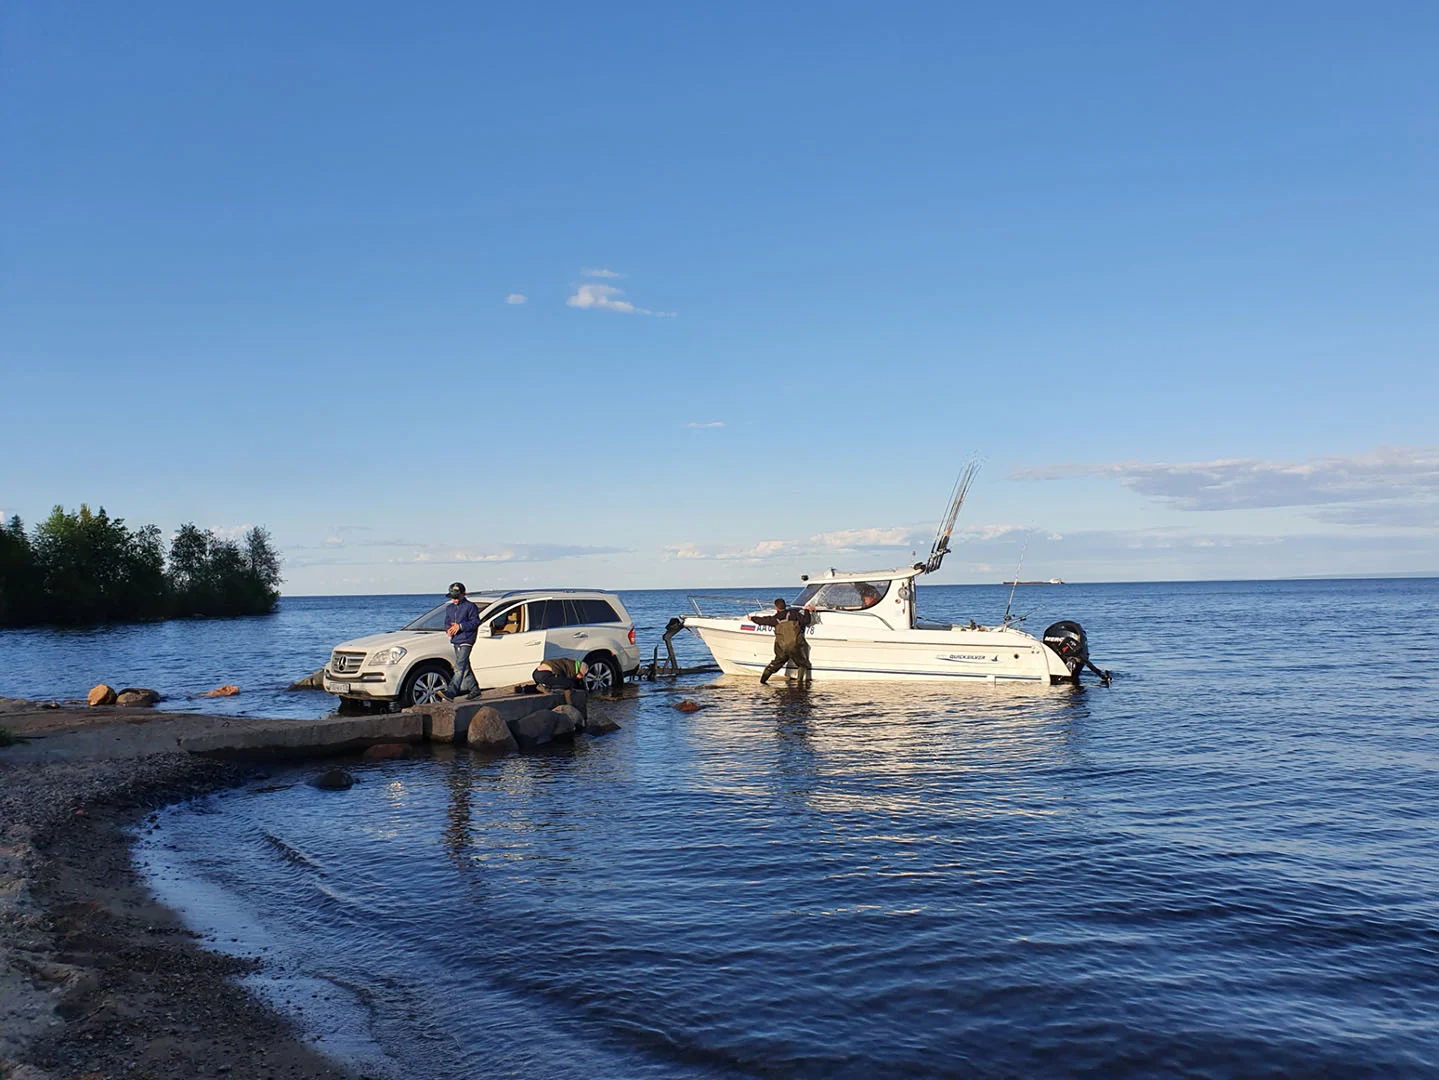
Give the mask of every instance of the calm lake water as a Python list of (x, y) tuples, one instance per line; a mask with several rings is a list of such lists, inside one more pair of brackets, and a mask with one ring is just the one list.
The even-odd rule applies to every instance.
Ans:
[[(153, 884), (221, 947), (270, 959), (254, 987), (323, 1035), (323, 1045), (398, 1077), (1061, 1075), (1439, 1075), (1439, 676), (1439, 580), (1075, 586), (1019, 590), (1032, 632), (1066, 615), (1085, 624), (1096, 661), (1117, 674), (1110, 689), (854, 684), (805, 690), (712, 676), (641, 689), (602, 707), (623, 726), (617, 734), (534, 755), (487, 761), (462, 751), (353, 767), (361, 783), (346, 793), (317, 792), (298, 769), (166, 811), (138, 847)], [(319, 664), (337, 639), (397, 625), (431, 598), (287, 599), (273, 618), (142, 627), (102, 633), (0, 635), (0, 694), (77, 696), (100, 678), (181, 693), (235, 681), (242, 697), (205, 707), (317, 716), (332, 699), (279, 689)], [(1007, 589), (933, 586), (919, 592), (926, 613), (997, 620)], [(667, 615), (684, 610), (683, 593), (625, 593), (647, 656)], [(708, 706), (690, 715), (671, 708), (683, 696)]]

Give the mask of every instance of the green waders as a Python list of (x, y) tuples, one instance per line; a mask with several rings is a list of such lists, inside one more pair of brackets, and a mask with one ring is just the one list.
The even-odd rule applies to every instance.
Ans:
[(774, 658), (765, 668), (761, 676), (761, 683), (767, 682), (772, 675), (788, 663), (793, 664), (798, 670), (798, 675), (801, 681), (808, 681), (811, 677), (811, 669), (808, 646), (804, 638), (803, 627), (798, 623), (790, 619), (776, 622), (775, 634)]

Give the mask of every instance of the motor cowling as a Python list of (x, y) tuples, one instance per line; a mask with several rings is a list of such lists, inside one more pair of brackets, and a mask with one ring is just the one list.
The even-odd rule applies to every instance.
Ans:
[(1064, 620), (1051, 625), (1044, 631), (1043, 638), (1044, 644), (1053, 650), (1064, 662), (1072, 677), (1077, 677), (1079, 673), (1089, 662), (1087, 639), (1084, 629), (1079, 623), (1069, 620)]

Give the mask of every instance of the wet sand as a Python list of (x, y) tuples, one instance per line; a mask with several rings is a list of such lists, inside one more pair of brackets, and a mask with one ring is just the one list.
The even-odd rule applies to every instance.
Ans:
[(231, 978), (259, 967), (259, 961), (221, 956), (202, 949), (175, 913), (158, 904), (137, 877), (126, 830), (166, 803), (239, 782), (253, 771), (169, 750), (177, 733), (214, 729), (217, 717), (121, 709), (47, 708), (37, 703), (0, 699), (0, 727), (30, 740), (0, 749), (0, 1077), (10, 1080), (129, 1077), (163, 1080), (211, 1076), (258, 1078), (351, 1078), (358, 1075), (314, 1051), (291, 1023), (256, 1000)]

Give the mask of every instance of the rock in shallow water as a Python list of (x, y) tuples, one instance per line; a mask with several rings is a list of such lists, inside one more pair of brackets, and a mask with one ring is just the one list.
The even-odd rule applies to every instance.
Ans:
[(582, 713), (573, 706), (565, 704), (554, 707), (551, 711), (556, 717), (554, 736), (569, 735), (583, 728), (585, 719)]
[(310, 785), (322, 790), (347, 790), (353, 786), (355, 782), (354, 777), (343, 769), (334, 768), (317, 775), (306, 782)]
[(162, 699), (161, 695), (153, 689), (139, 688), (127, 688), (119, 691), (116, 697), (115, 704), (121, 707), (152, 707)]
[(457, 741), (456, 716), (456, 708), (454, 704), (446, 702), (435, 702), (428, 705), (415, 707), (420, 710), (429, 718), (426, 730), (431, 741), (446, 743)]
[(498, 711), (491, 707), (482, 707), (475, 712), (469, 722), (466, 741), (471, 749), (489, 752), (509, 752), (518, 748), (518, 743)]
[(323, 690), (323, 677), (324, 669), (322, 668), (309, 675), (292, 683), (287, 687), (287, 691), (318, 690)]
[(554, 713), (547, 710), (538, 710), (509, 723), (509, 729), (520, 747), (528, 748), (542, 745), (549, 742), (553, 736), (558, 719)]

